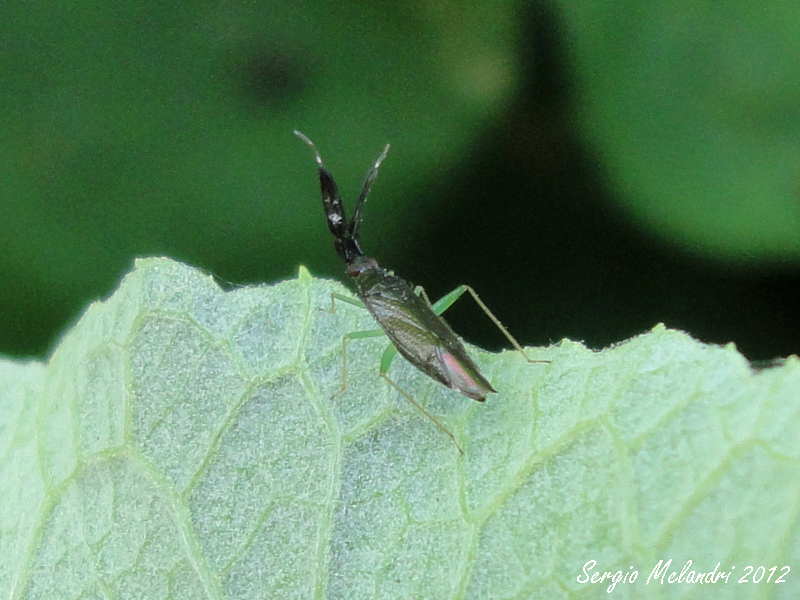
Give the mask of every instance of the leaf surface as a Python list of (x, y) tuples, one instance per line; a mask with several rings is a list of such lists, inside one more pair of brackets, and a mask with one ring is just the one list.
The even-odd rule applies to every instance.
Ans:
[[(384, 339), (356, 340), (348, 345), (348, 388), (340, 395), (342, 334), (375, 326), (365, 311), (341, 304), (330, 314), (330, 293), (344, 291), (338, 283), (313, 278), (302, 268), (299, 278), (274, 285), (222, 291), (210, 276), (167, 259), (141, 259), (109, 300), (93, 304), (61, 341), (48, 364), (0, 361), (0, 588), (3, 598), (56, 598), (606, 598), (608, 584), (577, 583), (587, 561), (597, 561), (596, 571), (639, 570), (638, 581), (616, 585), (618, 598), (795, 598), (800, 588), (792, 572), (783, 584), (737, 584), (747, 566), (797, 565), (798, 554), (800, 365), (794, 356), (775, 368), (756, 373), (733, 347), (708, 346), (662, 326), (601, 353), (569, 341), (531, 353), (551, 364), (528, 364), (516, 353), (472, 353), (498, 392), (481, 405), (443, 387), (398, 359), (390, 374), (455, 433), (466, 455), (377, 376)], [(678, 573), (690, 558), (697, 572), (735, 568), (728, 584), (644, 583), (662, 558)]]

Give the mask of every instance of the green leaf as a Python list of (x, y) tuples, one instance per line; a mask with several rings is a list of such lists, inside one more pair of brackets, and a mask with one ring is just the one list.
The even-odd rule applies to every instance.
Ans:
[[(663, 327), (599, 353), (569, 341), (531, 353), (550, 364), (529, 364), (517, 353), (472, 353), (499, 392), (481, 405), (442, 387), (398, 359), (391, 375), (456, 433), (466, 453), (461, 457), (452, 442), (376, 375), (383, 340), (352, 341), (348, 350), (348, 389), (339, 396), (342, 333), (373, 327), (367, 313), (343, 304), (330, 314), (330, 292), (344, 290), (338, 283), (314, 279), (302, 268), (298, 279), (274, 285), (221, 291), (209, 275), (165, 259), (142, 259), (109, 300), (92, 305), (60, 343), (48, 364), (0, 361), (0, 591), (12, 599), (55, 598), (606, 598), (608, 584), (577, 583), (586, 562), (595, 560), (599, 571), (640, 570), (636, 582), (616, 584), (618, 597), (645, 598), (795, 598), (800, 591), (796, 572), (784, 577), (786, 583), (736, 584), (748, 566), (793, 567), (800, 556), (798, 513), (800, 493), (800, 364), (794, 356), (777, 368), (755, 373), (735, 348), (705, 345)], [(644, 583), (661, 558), (678, 572), (689, 558), (698, 571), (735, 571), (727, 584)]]
[(735, 0), (722, 7), (713, 3), (570, 0), (559, 2), (576, 81), (581, 97), (577, 116), (583, 133), (600, 157), (614, 191), (633, 216), (653, 232), (692, 252), (700, 252), (737, 263), (798, 261), (800, 254), (800, 205), (797, 201), (797, 165), (800, 160), (800, 81), (796, 76), (796, 59), (800, 50), (800, 3), (782, 3), (764, 11), (764, 4), (753, 0)]

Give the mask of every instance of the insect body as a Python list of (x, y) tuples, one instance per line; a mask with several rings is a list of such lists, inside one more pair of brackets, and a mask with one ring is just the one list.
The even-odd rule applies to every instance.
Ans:
[(432, 378), (472, 399), (483, 402), (489, 392), (497, 392), (479, 371), (478, 367), (469, 356), (460, 340), (445, 321), (433, 311), (432, 307), (412, 289), (405, 280), (378, 266), (373, 259), (360, 257), (348, 266), (348, 273), (356, 273), (358, 296), (392, 342), (399, 353), (413, 365)]
[[(439, 315), (451, 305), (465, 292), (469, 293), (518, 350), (529, 360), (522, 349), (469, 286), (461, 286), (433, 305), (428, 302), (421, 288), (415, 289), (406, 281), (378, 265), (376, 260), (365, 255), (360, 245), (359, 230), (362, 209), (371, 186), (377, 176), (377, 172), (389, 149), (387, 145), (368, 173), (351, 217), (348, 221), (339, 192), (331, 174), (326, 168), (314, 144), (302, 132), (293, 132), (314, 150), (318, 169), (323, 205), (329, 228), (335, 238), (334, 247), (345, 263), (347, 275), (354, 278), (360, 303), (339, 294), (332, 294), (333, 299), (364, 306), (380, 325), (382, 331), (369, 331), (346, 334), (343, 340), (344, 347), (348, 339), (362, 338), (385, 334), (394, 344), (382, 355), (380, 375), (408, 399), (455, 442), (454, 436), (408, 394), (396, 385), (386, 374), (394, 354), (398, 352), (419, 370), (432, 378), (472, 399), (483, 402), (488, 393), (496, 392), (467, 353), (465, 347), (450, 327)], [(346, 376), (346, 347), (343, 359), (343, 390)]]

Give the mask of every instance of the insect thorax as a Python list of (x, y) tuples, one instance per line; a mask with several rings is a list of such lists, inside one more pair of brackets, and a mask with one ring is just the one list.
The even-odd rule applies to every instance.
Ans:
[(381, 273), (386, 273), (386, 270), (380, 268), (376, 260), (362, 255), (352, 259), (347, 262), (346, 272), (351, 277), (357, 278), (357, 284), (363, 275), (368, 276), (372, 274), (379, 278)]
[(348, 274), (355, 278), (359, 296), (367, 303), (369, 296), (380, 295), (398, 302), (412, 302), (418, 299), (413, 292), (413, 288), (404, 280), (393, 273), (380, 267), (374, 259), (368, 258), (362, 258), (348, 266)]

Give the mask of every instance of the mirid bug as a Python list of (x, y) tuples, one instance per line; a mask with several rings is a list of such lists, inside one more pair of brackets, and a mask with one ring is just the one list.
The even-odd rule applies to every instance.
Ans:
[(388, 143), (368, 172), (351, 218), (347, 219), (346, 212), (333, 177), (324, 165), (321, 156), (312, 141), (296, 129), (295, 134), (313, 149), (317, 163), (323, 206), (329, 228), (335, 239), (334, 246), (339, 256), (346, 263), (346, 273), (355, 280), (357, 295), (361, 302), (339, 294), (332, 294), (332, 302), (338, 300), (366, 308), (382, 329), (349, 333), (343, 337), (342, 392), (346, 386), (346, 344), (348, 340), (386, 335), (392, 342), (381, 358), (380, 375), (452, 439), (459, 451), (463, 453), (453, 434), (386, 375), (397, 351), (416, 368), (440, 383), (476, 401), (483, 402), (488, 394), (496, 391), (480, 371), (457, 336), (440, 315), (467, 291), (528, 362), (550, 362), (531, 360), (516, 341), (482, 301), (470, 286), (461, 285), (431, 306), (422, 288), (415, 288), (392, 272), (379, 266), (376, 260), (367, 256), (360, 247), (359, 230), (362, 208), (380, 167), (389, 150)]

